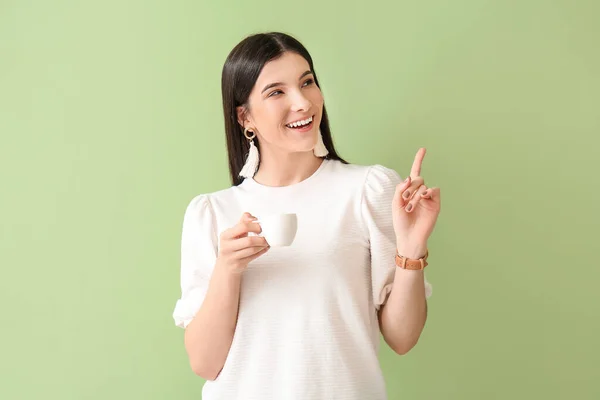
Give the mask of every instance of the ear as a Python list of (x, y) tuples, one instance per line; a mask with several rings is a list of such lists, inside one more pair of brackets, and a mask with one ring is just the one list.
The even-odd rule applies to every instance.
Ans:
[(236, 108), (237, 116), (237, 120), (239, 124), (240, 124), (242, 128), (245, 128), (246, 123), (250, 121), (247, 118), (247, 110), (245, 106), (239, 106)]

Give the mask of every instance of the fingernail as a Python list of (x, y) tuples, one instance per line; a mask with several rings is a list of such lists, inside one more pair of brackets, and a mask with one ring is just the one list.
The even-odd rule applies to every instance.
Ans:
[(408, 199), (410, 196), (410, 191), (405, 191), (403, 195), (403, 197), (404, 199)]
[(406, 211), (409, 212), (412, 210), (412, 204), (408, 204), (406, 207)]
[(411, 177), (407, 177), (404, 181), (404, 183), (408, 182), (410, 178)]
[(424, 192), (420, 195), (423, 197), (427, 196), (428, 193), (426, 192)]

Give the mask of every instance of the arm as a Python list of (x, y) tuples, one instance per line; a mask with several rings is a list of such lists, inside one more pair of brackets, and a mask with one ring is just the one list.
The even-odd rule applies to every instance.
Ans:
[(226, 268), (219, 267), (218, 262), (212, 275), (205, 299), (195, 318), (190, 322), (185, 331), (185, 346), (192, 370), (198, 375), (208, 380), (215, 380), (224, 365), (233, 339), (237, 319), (241, 281), (241, 274), (229, 272)]
[[(424, 179), (421, 175), (421, 166), (426, 152), (425, 148), (421, 148), (417, 153), (409, 176), (405, 181), (397, 185), (392, 204), (393, 222), (396, 239), (396, 247), (399, 253), (406, 257), (413, 259), (418, 259), (426, 255), (427, 241), (433, 231), (441, 208), (440, 189), (436, 187), (432, 188), (425, 185)], [(395, 273), (395, 280), (387, 304), (384, 305), (380, 315), (380, 328), (387, 343), (399, 354), (405, 354), (416, 345), (423, 329), (427, 318), (427, 308), (424, 276), (423, 271), (413, 271), (396, 268)]]
[(260, 233), (261, 229), (259, 225), (253, 222), (255, 218), (249, 214), (245, 213), (238, 224), (221, 235), (219, 252), (208, 286), (204, 299), (198, 311), (186, 328), (184, 340), (191, 368), (198, 375), (208, 380), (215, 380), (223, 368), (231, 346), (237, 322), (242, 274), (248, 263), (266, 253), (269, 248), (264, 237), (254, 236), (248, 236), (249, 232)]
[[(425, 294), (424, 275), (423, 271), (406, 270), (401, 268), (396, 268), (394, 281), (391, 292), (387, 301), (379, 310), (379, 319), (380, 329), (387, 344), (397, 353), (402, 355), (407, 353), (416, 345), (424, 327), (427, 317), (427, 303)], [(398, 251), (402, 254), (406, 254), (410, 258), (419, 259), (426, 251), (417, 249), (410, 251)]]
[[(427, 318), (427, 298), (431, 293), (431, 286), (427, 281), (422, 271), (406, 270), (395, 266), (394, 259), (395, 251), (410, 259), (418, 259), (426, 253), (428, 240), (439, 211), (439, 188), (425, 188), (422, 178), (418, 177), (413, 180), (410, 176), (403, 182), (395, 171), (378, 165), (371, 168), (365, 182), (362, 209), (370, 245), (371, 259), (371, 274), (374, 304), (378, 312), (380, 330), (387, 344), (398, 354), (405, 354), (417, 344)], [(388, 215), (391, 204), (392, 218)], [(429, 204), (434, 201), (437, 205)], [(406, 208), (409, 203), (413, 206)]]

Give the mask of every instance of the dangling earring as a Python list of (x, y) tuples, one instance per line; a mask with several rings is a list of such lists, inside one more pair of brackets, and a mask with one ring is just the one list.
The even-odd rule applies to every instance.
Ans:
[(319, 129), (318, 139), (313, 151), (316, 157), (326, 157), (329, 153), (325, 145), (324, 144), (321, 132)]
[(259, 162), (259, 153), (257, 148), (254, 144), (253, 140), (256, 136), (256, 133), (250, 130), (251, 136), (248, 135), (248, 130), (246, 127), (244, 130), (244, 136), (250, 141), (250, 146), (248, 156), (244, 165), (242, 169), (238, 175), (245, 178), (252, 178), (256, 172)]

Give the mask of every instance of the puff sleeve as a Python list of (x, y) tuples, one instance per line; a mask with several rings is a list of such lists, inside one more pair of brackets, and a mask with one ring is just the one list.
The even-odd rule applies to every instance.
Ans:
[[(369, 239), (371, 259), (371, 281), (374, 304), (377, 310), (385, 303), (392, 288), (396, 269), (394, 257), (396, 253), (396, 239), (393, 226), (392, 203), (396, 187), (402, 180), (394, 170), (378, 165), (372, 165), (366, 178), (363, 190), (362, 206), (361, 210)], [(432, 293), (432, 287), (425, 277), (425, 294), (428, 299)]]
[(218, 239), (216, 234), (214, 217), (209, 197), (205, 195), (200, 195), (192, 199), (184, 214), (181, 241), (181, 257), (180, 274), (181, 296), (177, 301), (173, 312), (173, 316), (176, 326), (184, 328), (190, 323), (199, 309), (204, 299), (218, 252)]

